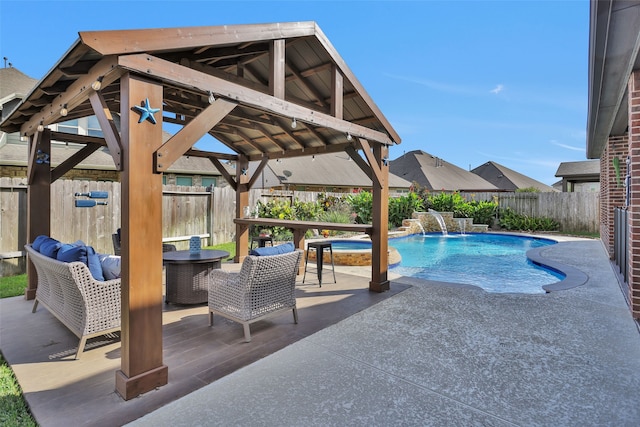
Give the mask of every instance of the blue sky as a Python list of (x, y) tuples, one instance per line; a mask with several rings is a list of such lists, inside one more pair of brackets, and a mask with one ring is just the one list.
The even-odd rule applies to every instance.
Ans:
[(465, 169), (474, 168), (488, 161), (494, 161), (549, 185), (558, 180), (554, 176), (560, 162), (585, 160), (587, 101), (589, 2), (585, 0), (563, 1), (289, 1), (58, 1), (0, 0), (0, 54), (25, 74), (37, 79), (42, 78), (77, 39), (79, 31), (301, 21), (315, 20), (402, 138), (402, 143), (390, 150), (392, 160), (411, 150), (423, 150)]

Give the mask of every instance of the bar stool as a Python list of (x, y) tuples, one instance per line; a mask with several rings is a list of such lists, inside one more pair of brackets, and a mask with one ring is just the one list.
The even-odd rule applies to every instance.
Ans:
[(273, 247), (273, 241), (272, 236), (268, 235), (266, 236), (262, 236), (252, 237), (250, 250), (251, 248), (252, 250), (255, 242), (259, 243), (258, 244), (258, 247), (265, 247), (267, 242), (269, 242), (271, 247), (272, 245)]
[(306, 276), (309, 253), (311, 249), (315, 250), (316, 254), (316, 265), (317, 275), (320, 288), (322, 284), (323, 260), (324, 248), (329, 250), (334, 282), (337, 283), (335, 275), (335, 269), (333, 257), (332, 246), (332, 242), (310, 242), (307, 246), (307, 250), (305, 258), (305, 269), (302, 283), (304, 283)]

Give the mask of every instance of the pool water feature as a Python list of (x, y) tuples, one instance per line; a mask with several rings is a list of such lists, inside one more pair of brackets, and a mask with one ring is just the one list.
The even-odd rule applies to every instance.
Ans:
[(415, 235), (390, 239), (388, 244), (398, 250), (402, 259), (400, 264), (389, 270), (396, 274), (429, 280), (467, 284), (480, 287), (489, 292), (504, 293), (546, 293), (542, 286), (557, 282), (564, 278), (563, 274), (534, 264), (527, 259), (526, 252), (530, 249), (557, 243), (549, 239), (489, 233), (450, 234), (446, 235), (430, 233), (423, 235)]
[[(330, 240), (332, 244), (333, 260), (335, 265), (350, 266), (370, 266), (372, 263), (372, 245), (370, 240), (343, 239)], [(393, 247), (389, 247), (389, 266), (391, 267), (400, 263), (400, 256), (397, 250)], [(331, 262), (329, 251), (323, 251), (323, 259), (325, 264)], [(315, 261), (316, 253), (313, 250), (309, 252), (308, 261)]]

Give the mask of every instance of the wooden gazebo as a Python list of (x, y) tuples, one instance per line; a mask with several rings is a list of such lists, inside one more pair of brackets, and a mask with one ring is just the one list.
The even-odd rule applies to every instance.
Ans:
[[(388, 148), (400, 138), (314, 21), (272, 24), (92, 32), (81, 32), (78, 39), (0, 126), (4, 132), (17, 132), (29, 142), (28, 242), (41, 234), (50, 235), (50, 185), (94, 151), (106, 145), (121, 176), (122, 274), (122, 318), (121, 369), (116, 372), (116, 391), (127, 400), (168, 382), (168, 367), (162, 363), (162, 174), (182, 155), (207, 157), (236, 190), (236, 218), (242, 218), (243, 207), (248, 205), (248, 192), (269, 159), (345, 151), (372, 180), (374, 206), (372, 226), (365, 227), (373, 241), (373, 260), (370, 290), (380, 292), (390, 288), (387, 276), (388, 188)], [(51, 132), (46, 125), (94, 115), (98, 118), (104, 138)], [(53, 169), (49, 162), (52, 140), (86, 144), (77, 154)], [(208, 152), (192, 148), (207, 132), (235, 154)], [(237, 262), (247, 255), (249, 222), (237, 220)], [(183, 126), (168, 142), (162, 143), (163, 121)], [(30, 266), (26, 299), (34, 299), (36, 289), (35, 270)], [(221, 162), (235, 160), (237, 175), (231, 177)], [(248, 171), (250, 160), (262, 162), (252, 176)]]

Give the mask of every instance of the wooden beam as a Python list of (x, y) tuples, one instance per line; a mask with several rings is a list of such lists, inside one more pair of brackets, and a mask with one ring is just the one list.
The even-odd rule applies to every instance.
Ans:
[[(130, 30), (98, 31), (79, 32), (82, 42), (103, 55), (120, 54), (129, 54), (142, 52), (163, 50), (165, 51), (189, 48), (198, 48), (202, 46), (224, 46), (249, 42), (266, 41), (275, 39), (310, 36), (316, 32), (316, 26), (313, 21), (303, 22), (224, 26), (211, 26), (180, 28)], [(132, 45), (131, 40), (137, 40)]]
[(343, 95), (344, 89), (343, 77), (338, 67), (334, 66), (332, 68), (332, 78), (331, 85), (332, 83), (331, 98), (331, 114), (335, 117), (339, 119), (343, 119), (344, 101)]
[(111, 113), (101, 93), (99, 92), (92, 92), (89, 97), (95, 115), (100, 125), (111, 156), (112, 157), (117, 171), (123, 171), (122, 152), (122, 146), (119, 132), (116, 126)]
[(285, 99), (285, 42), (282, 38), (278, 40), (272, 40), (269, 51), (270, 54), (269, 59), (269, 91), (272, 96), (281, 99)]
[(100, 144), (89, 144), (77, 151), (71, 156), (61, 163), (54, 169), (51, 172), (51, 182), (55, 182), (81, 162), (103, 146)]
[(262, 159), (260, 163), (254, 172), (247, 185), (249, 189), (252, 188), (260, 174), (268, 164), (269, 159), (266, 155), (262, 157)]
[(235, 191), (237, 191), (237, 183), (235, 179), (230, 175), (224, 166), (220, 161), (220, 160), (214, 157), (208, 157), (211, 162), (234, 190)]
[[(39, 151), (46, 154), (51, 154), (51, 134), (49, 129), (45, 128), (42, 132), (38, 132), (32, 139), (29, 150), (27, 204), (27, 243), (32, 243), (38, 235), (51, 236), (51, 172), (49, 163), (38, 162), (36, 153)], [(25, 291), (25, 299), (30, 300), (35, 299), (37, 286), (37, 273), (32, 263), (28, 261), (27, 274), (27, 287)]]
[(148, 99), (151, 107), (162, 108), (163, 89), (160, 84), (127, 74), (121, 80), (121, 128), (123, 148), (123, 160), (126, 166), (121, 175), (121, 203), (122, 237), (121, 262), (122, 270), (122, 323), (121, 346), (121, 369), (116, 372), (116, 390), (126, 401), (166, 384), (168, 380), (168, 367), (163, 364), (162, 321), (163, 300), (162, 269), (162, 176), (153, 172), (153, 155), (162, 144), (162, 111), (156, 112), (158, 121), (154, 124), (147, 120), (138, 124), (139, 114), (132, 108), (143, 99)]
[(64, 92), (54, 98), (52, 102), (41, 110), (40, 113), (34, 115), (25, 123), (21, 127), (20, 134), (32, 135), (37, 130), (37, 126), (42, 123), (46, 126), (64, 120), (64, 116), (61, 115), (61, 110), (64, 105), (69, 112), (87, 100), (92, 89), (91, 84), (99, 78), (102, 78), (105, 86), (120, 78), (122, 71), (117, 68), (117, 58), (113, 57), (105, 57), (97, 63), (88, 74), (75, 80)]
[(238, 104), (221, 99), (218, 99), (205, 109), (182, 129), (166, 142), (162, 146), (155, 154), (156, 172), (166, 172), (168, 168), (198, 141), (203, 136), (226, 116)]
[(369, 164), (371, 169), (371, 173), (372, 183), (373, 187), (381, 188), (384, 184), (383, 176), (377, 161), (372, 151), (368, 141), (364, 139), (358, 138), (357, 139)]
[(99, 137), (84, 135), (72, 134), (64, 132), (59, 132), (51, 131), (51, 137), (53, 141), (73, 143), (80, 144), (96, 144), (102, 146), (107, 146), (106, 142), (103, 138)]
[(362, 158), (358, 153), (356, 149), (352, 146), (345, 147), (346, 152), (358, 167), (373, 181), (373, 174), (371, 166), (365, 161)]
[(330, 115), (307, 108), (252, 90), (240, 85), (181, 66), (147, 54), (119, 56), (119, 65), (127, 69), (153, 77), (168, 81), (175, 85), (193, 87), (201, 90), (206, 93), (210, 91), (217, 93), (224, 97), (266, 112), (290, 118), (294, 117), (299, 121), (315, 126), (330, 128), (344, 133), (389, 145), (393, 143), (387, 134), (338, 119)]
[(372, 271), (371, 280), (369, 286), (370, 291), (377, 292), (382, 292), (390, 290), (390, 283), (388, 279), (388, 214), (389, 192), (388, 181), (389, 169), (388, 164), (385, 160), (388, 156), (388, 147), (378, 144), (374, 146), (372, 156), (373, 162), (371, 165), (373, 171), (378, 171), (376, 177), (380, 180), (379, 185), (372, 186), (372, 219), (373, 231), (371, 235), (372, 247)]
[[(247, 184), (249, 181), (248, 173), (249, 161), (246, 156), (240, 155), (236, 167), (236, 180), (237, 184), (236, 195), (236, 208), (235, 217), (240, 218), (244, 216), (244, 208), (249, 206), (249, 189)], [(248, 225), (236, 224), (236, 254), (234, 260), (237, 263), (241, 263), (248, 254), (248, 244), (249, 234)]]

